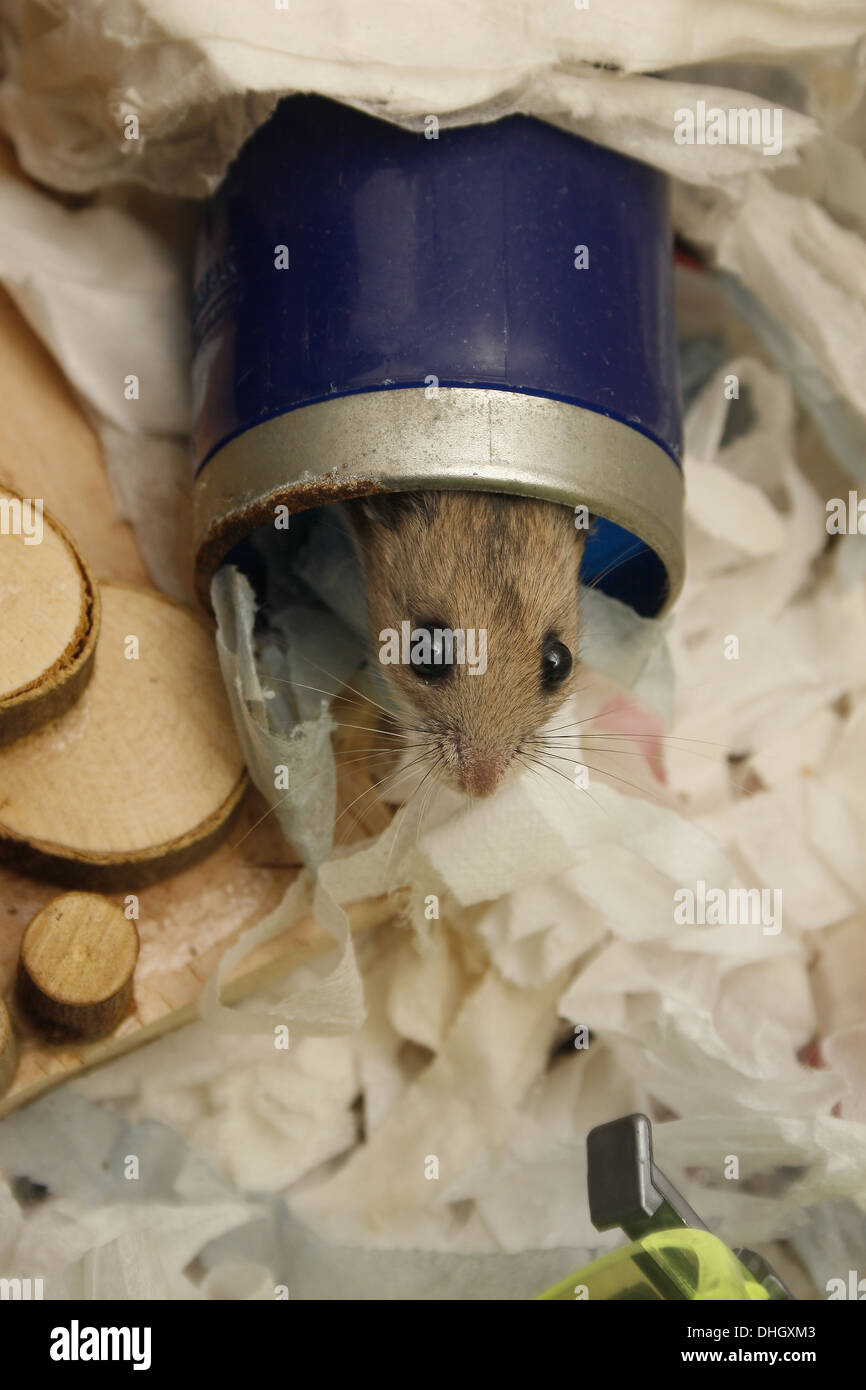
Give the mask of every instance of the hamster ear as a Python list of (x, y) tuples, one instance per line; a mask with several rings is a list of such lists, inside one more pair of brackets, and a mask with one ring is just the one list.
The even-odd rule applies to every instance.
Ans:
[(581, 518), (581, 524), (575, 524), (575, 537), (579, 555), (582, 559), (586, 544), (589, 538), (596, 529), (599, 519), (597, 515), (587, 512), (584, 507), (585, 514)]
[(385, 500), (382, 494), (359, 498), (345, 505), (353, 524), (360, 530), (367, 530), (372, 526), (386, 524), (385, 517)]
[(379, 496), (372, 496), (354, 499), (338, 503), (347, 530), (359, 559), (366, 563), (366, 556), (382, 526), (387, 524), (384, 505), (385, 499)]
[(435, 513), (437, 502), (436, 493), (404, 491), (384, 493), (361, 498), (345, 504), (347, 517), (358, 538), (365, 539), (374, 527), (383, 526), (392, 531), (397, 530), (403, 522), (413, 516), (429, 521)]

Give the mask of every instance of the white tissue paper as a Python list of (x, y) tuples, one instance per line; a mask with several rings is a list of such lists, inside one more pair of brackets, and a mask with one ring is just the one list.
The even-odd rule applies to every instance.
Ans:
[[(619, 1238), (593, 1231), (585, 1202), (585, 1134), (594, 1124), (639, 1109), (654, 1116), (657, 1161), (707, 1222), (733, 1244), (791, 1239), (808, 1269), (806, 1295), (847, 1271), (866, 1210), (866, 878), (866, 538), (847, 534), (828, 548), (825, 504), (862, 471), (866, 436), (866, 165), (862, 11), (846, 3), (737, 3), (655, 5), (652, 23), (627, 0), (597, 7), (387, 4), (321, 6), (307, 0), (248, 13), (226, 3), (79, 4), (69, 10), (17, 0), (4, 31), (0, 115), (26, 170), (52, 189), (96, 194), (89, 207), (64, 208), (49, 194), (0, 178), (0, 276), (98, 423), (118, 503), (133, 521), (154, 580), (173, 594), (189, 593), (184, 543), (187, 340), (185, 309), (187, 214), (162, 195), (203, 196), (281, 94), (313, 89), (415, 128), (431, 112), (447, 124), (525, 111), (655, 164), (673, 176), (676, 225), (722, 272), (679, 271), (682, 376), (686, 388), (687, 586), (671, 618), (653, 623), (595, 592), (584, 595), (584, 660), (592, 677), (572, 716), (586, 719), (587, 791), (554, 774), (516, 779), (490, 802), (467, 804), (444, 790), (421, 810), (408, 785), (389, 830), (352, 850), (334, 849), (330, 695), (363, 654), (363, 615), (340, 588), (316, 588), (316, 536), (294, 567), (309, 593), (283, 609), (280, 628), (255, 633), (253, 597), (238, 572), (224, 571), (215, 587), (220, 660), (253, 779), (270, 798), (274, 762), (290, 764), (303, 793), (274, 812), (311, 866), (277, 910), (239, 943), (208, 988), (203, 1021), (106, 1066), (2, 1122), (0, 1148), (0, 1273), (46, 1276), (48, 1297), (275, 1298), (529, 1298)], [(231, 1011), (219, 1000), (219, 978), (254, 945), (312, 906), (335, 942), (330, 955)], [(672, 137), (674, 111), (696, 103), (783, 107), (780, 155), (749, 146), (678, 145)], [(353, 945), (344, 905), (401, 888), (394, 924)], [(700, 884), (730, 904), (737, 890), (765, 890), (752, 925), (700, 918)], [(138, 373), (141, 399), (126, 403), (118, 378)], [(290, 1022), (289, 1052), (273, 1049), (277, 1021)], [(129, 180), (159, 192), (150, 202), (123, 191)], [(139, 1181), (125, 1180), (127, 1156), (139, 1158)]]

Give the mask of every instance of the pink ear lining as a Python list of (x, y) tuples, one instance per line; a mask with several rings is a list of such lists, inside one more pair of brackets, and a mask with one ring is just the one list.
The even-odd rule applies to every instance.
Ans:
[(663, 757), (663, 725), (658, 717), (638, 704), (621, 696), (608, 701), (600, 710), (591, 723), (601, 722), (604, 732), (635, 736), (635, 748), (642, 753), (655, 779), (665, 786), (667, 780)]

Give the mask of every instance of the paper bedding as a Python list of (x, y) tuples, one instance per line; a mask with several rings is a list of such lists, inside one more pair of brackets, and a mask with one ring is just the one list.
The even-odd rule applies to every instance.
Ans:
[[(156, 583), (178, 598), (189, 595), (185, 282), (192, 209), (174, 199), (205, 194), (280, 93), (314, 89), (411, 126), (433, 110), (445, 121), (483, 120), (520, 109), (659, 165), (673, 176), (676, 225), (715, 269), (678, 268), (681, 372), (686, 403), (687, 584), (671, 618), (649, 622), (594, 591), (584, 595), (584, 659), (594, 678), (572, 717), (599, 713), (598, 728), (646, 732), (591, 782), (592, 800), (556, 777), (518, 778), (489, 802), (468, 804), (444, 790), (417, 820), (411, 801), (382, 836), (348, 852), (332, 845), (334, 778), (327, 703), (284, 682), (325, 666), (337, 681), (358, 668), (365, 630), (346, 537), (315, 513), (296, 532), (291, 590), (262, 640), (250, 585), (230, 567), (215, 582), (219, 656), (252, 777), (273, 798), (273, 765), (286, 762), (297, 793), (275, 812), (310, 867), (220, 968), (312, 906), (336, 942), (332, 955), (229, 1011), (212, 980), (199, 1023), (69, 1085), (0, 1125), (0, 1212), (0, 1272), (52, 1274), (52, 1297), (272, 1298), (279, 1282), (295, 1297), (527, 1298), (617, 1238), (597, 1235), (585, 1209), (584, 1135), (593, 1124), (637, 1108), (655, 1115), (657, 1160), (713, 1230), (732, 1242), (791, 1241), (816, 1288), (861, 1261), (866, 1228), (866, 539), (855, 532), (828, 543), (827, 502), (866, 482), (866, 187), (863, 23), (850, 5), (752, 4), (745, 39), (731, 3), (700, 7), (687, 28), (674, 1), (657, 6), (651, 32), (625, 3), (573, 14), (559, 6), (444, 5), (431, 28), (428, 6), (369, 4), (363, 30), (352, 7), (294, 3), (290, 40), (273, 15), (240, 18), (229, 4), (133, 4), (106, 29), (106, 6), (87, 0), (43, 34), (32, 22), (41, 5), (21, 5), (7, 36), (0, 113), (26, 170), (50, 189), (95, 195), (79, 209), (10, 179), (0, 180), (0, 278), (67, 374), (99, 430), (112, 483)], [(751, 146), (678, 146), (671, 137), (671, 111), (700, 99), (717, 106), (781, 105), (785, 147), (773, 160)], [(767, 889), (778, 919), (746, 927), (700, 920), (699, 884), (707, 890)], [(395, 925), (353, 945), (342, 904), (399, 887), (408, 905)], [(152, 386), (133, 406), (115, 388), (118, 346), (134, 339)], [(120, 1183), (108, 1157), (137, 1152), (146, 1182)], [(146, 134), (132, 154), (117, 131), (133, 108)], [(673, 920), (675, 893), (694, 889), (692, 919)], [(274, 1023), (290, 1024), (291, 1052), (273, 1054)], [(86, 78), (74, 69), (72, 36), (91, 56)], [(427, 1181), (419, 1155), (438, 1158), (439, 1181)]]

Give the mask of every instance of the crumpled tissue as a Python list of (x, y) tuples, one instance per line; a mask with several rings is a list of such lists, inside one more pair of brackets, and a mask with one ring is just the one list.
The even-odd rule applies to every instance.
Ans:
[[(329, 853), (328, 820), (286, 803), (277, 814), (317, 868), (260, 930), (276, 932), (311, 903), (336, 942), (328, 959), (229, 1012), (211, 981), (207, 1016), (230, 1013), (231, 1034), (198, 1024), (108, 1066), (3, 1122), (0, 1167), (48, 1193), (0, 1184), (1, 1272), (48, 1276), (53, 1295), (270, 1298), (281, 1282), (297, 1297), (529, 1297), (614, 1240), (591, 1229), (585, 1202), (585, 1133), (594, 1124), (635, 1109), (653, 1115), (658, 1162), (708, 1222), (733, 1243), (793, 1238), (819, 1289), (854, 1255), (839, 1231), (859, 1229), (866, 1206), (866, 1052), (863, 1029), (866, 799), (866, 540), (851, 534), (828, 546), (824, 504), (863, 459), (864, 207), (862, 17), (850, 5), (753, 4), (746, 41), (733, 2), (705, 8), (688, 26), (671, 0), (645, 25), (624, 2), (584, 11), (542, 5), (528, 17), (492, 0), (429, 17), (429, 7), (368, 4), (365, 17), (305, 3), (240, 20), (230, 5), (131, 4), (122, 13), (90, 0), (68, 12), (20, 0), (5, 31), (0, 111), (25, 167), (50, 186), (87, 191), (129, 180), (197, 196), (212, 188), (241, 142), (286, 90), (319, 90), (411, 126), (431, 111), (458, 122), (525, 110), (663, 167), (674, 177), (676, 226), (725, 270), (701, 283), (715, 318), (710, 341), (685, 337), (688, 586), (670, 621), (649, 624), (594, 593), (585, 601), (586, 658), (594, 673), (582, 756), (595, 766), (586, 792), (553, 775), (518, 779), (489, 804), (467, 805), (443, 790), (420, 815), (409, 788), (388, 830), (360, 847)], [(182, 267), (153, 203), (146, 218), (115, 189), (74, 211), (4, 178), (0, 184), (0, 275), (99, 422), (114, 480), (158, 583), (179, 593), (187, 348)], [(249, 760), (263, 790), (274, 762), (325, 751), (332, 680), (303, 675), (303, 649), (320, 620), (262, 633), (239, 574), (219, 578), (220, 658)], [(699, 99), (718, 105), (783, 104), (784, 151), (771, 161), (757, 147), (676, 145), (672, 112)], [(716, 889), (763, 888), (781, 893), (780, 928), (674, 921), (673, 895), (702, 881)], [(343, 905), (403, 886), (400, 920), (353, 946)], [(314, 589), (340, 634), (344, 675), (359, 652), (360, 617)], [(831, 452), (805, 448), (804, 405)], [(291, 1049), (274, 1051), (273, 1024), (291, 1019)], [(141, 1159), (141, 1187), (122, 1176), (128, 1153)], [(140, 375), (140, 400), (126, 404), (122, 379)], [(86, 83), (69, 71), (81, 51), (91, 56)], [(140, 140), (123, 139), (127, 116), (138, 115)], [(333, 804), (325, 759), (320, 804)]]

